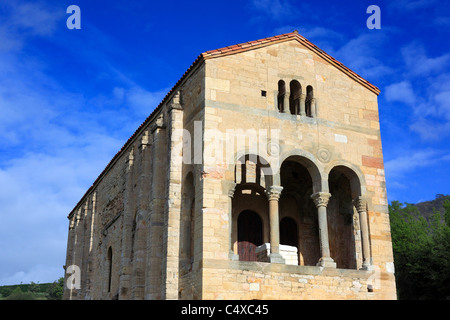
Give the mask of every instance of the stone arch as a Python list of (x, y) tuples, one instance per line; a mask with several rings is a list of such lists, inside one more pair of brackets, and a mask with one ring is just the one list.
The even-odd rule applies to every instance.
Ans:
[(268, 161), (264, 158), (256, 154), (245, 153), (245, 154), (239, 156), (236, 161), (234, 167), (234, 180), (236, 184), (254, 184), (259, 185), (266, 189), (273, 184), (273, 171)]
[(336, 263), (338, 268), (352, 269), (356, 269), (361, 262), (357, 260), (357, 252), (361, 252), (360, 231), (360, 226), (358, 213), (354, 205), (354, 200), (361, 196), (361, 183), (359, 178), (355, 171), (344, 165), (334, 165), (328, 173), (328, 177), (329, 191), (331, 195), (327, 208), (329, 240), (330, 248), (330, 254)]
[(334, 169), (337, 170), (343, 174), (349, 179), (351, 186), (352, 194), (352, 198), (355, 199), (359, 196), (366, 196), (366, 185), (364, 175), (362, 171), (356, 166), (350, 163), (343, 161), (333, 161), (325, 168), (324, 173), (328, 180), (331, 171)]
[(280, 214), (282, 218), (288, 217), (297, 222), (298, 226), (297, 242), (298, 256), (298, 263), (302, 265), (314, 266), (320, 258), (320, 247), (319, 230), (317, 210), (311, 195), (316, 192), (319, 192), (321, 187), (317, 184), (321, 181), (319, 169), (312, 161), (304, 157), (297, 155), (290, 155), (283, 160), (280, 169), (280, 184), (283, 189), (279, 202)]
[(238, 231), (238, 217), (244, 211), (254, 211), (260, 218), (262, 222), (263, 233), (263, 241), (268, 243), (269, 226), (268, 199), (266, 193), (266, 189), (272, 185), (273, 181), (270, 166), (266, 160), (254, 154), (244, 154), (237, 158), (234, 170), (234, 180), (235, 184), (233, 196), (231, 202), (231, 215), (232, 226), (231, 235), (232, 251), (237, 255), (239, 250)]
[[(310, 153), (306, 151), (299, 149), (295, 149), (283, 154), (280, 158), (279, 163), (281, 168), (282, 163), (287, 160), (296, 162), (300, 164), (306, 168), (311, 176), (313, 184), (313, 193), (320, 192), (328, 192), (328, 186), (325, 182), (326, 182), (326, 178), (324, 178), (323, 169), (319, 166), (317, 164), (316, 158)], [(279, 169), (277, 174), (273, 176), (274, 182), (273, 180), (274, 185), (280, 185), (281, 181), (280, 180)]]

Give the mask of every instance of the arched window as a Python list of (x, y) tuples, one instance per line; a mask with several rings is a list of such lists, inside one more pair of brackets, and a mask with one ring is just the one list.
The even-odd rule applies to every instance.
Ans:
[(285, 108), (284, 104), (286, 92), (286, 86), (284, 81), (283, 80), (279, 80), (278, 85), (278, 94), (277, 98), (278, 102), (278, 111), (281, 112), (285, 112)]
[(107, 282), (108, 280), (108, 291), (106, 292), (111, 292), (112, 276), (112, 264), (113, 266), (112, 260), (113, 256), (111, 247), (109, 247), (107, 253), (107, 264), (106, 268), (108, 273)]
[(309, 117), (313, 117), (315, 112), (314, 108), (316, 107), (313, 104), (313, 87), (311, 86), (307, 86), (306, 91), (306, 97), (305, 106), (306, 116)]
[(181, 208), (180, 227), (181, 231), (180, 240), (180, 269), (182, 274), (189, 272), (191, 269), (194, 258), (194, 240), (195, 218), (195, 194), (194, 177), (192, 172), (189, 172), (185, 178), (182, 190), (182, 199)]
[(263, 243), (263, 229), (262, 220), (256, 212), (250, 210), (246, 210), (241, 212), (238, 218), (238, 248), (239, 260), (244, 261), (257, 261), (256, 248)]
[(300, 113), (300, 103), (301, 91), (301, 87), (300, 83), (296, 80), (292, 80), (290, 83), (290, 90), (289, 109), (291, 114), (295, 115)]

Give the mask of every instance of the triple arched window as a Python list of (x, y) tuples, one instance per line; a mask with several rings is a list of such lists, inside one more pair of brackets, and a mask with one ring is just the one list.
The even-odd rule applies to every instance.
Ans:
[(278, 88), (277, 103), (278, 111), (282, 113), (289, 113), (293, 115), (299, 115), (313, 118), (317, 116), (317, 112), (316, 101), (314, 97), (313, 87), (309, 84), (306, 88), (305, 93), (302, 92), (302, 86), (299, 81), (295, 80), (290, 81), (288, 86), (284, 80), (278, 80)]

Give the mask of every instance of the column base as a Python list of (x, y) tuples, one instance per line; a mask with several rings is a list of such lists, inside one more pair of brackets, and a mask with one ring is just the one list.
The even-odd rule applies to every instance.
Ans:
[(271, 253), (269, 256), (269, 261), (270, 263), (274, 263), (285, 264), (285, 259), (280, 255), (282, 254), (276, 253)]
[(362, 270), (373, 271), (374, 269), (374, 268), (371, 264), (367, 263), (363, 263), (361, 268), (359, 269)]
[(318, 264), (317, 262), (317, 266), (333, 268), (336, 268), (337, 266), (333, 259), (329, 257), (322, 257), (321, 259), (320, 257)]
[(229, 251), (229, 256), (228, 254), (230, 260), (235, 261), (239, 261), (239, 255), (231, 251), (230, 253)]

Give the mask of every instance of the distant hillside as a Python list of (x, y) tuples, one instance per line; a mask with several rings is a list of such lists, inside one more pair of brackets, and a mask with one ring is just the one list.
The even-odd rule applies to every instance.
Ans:
[(61, 300), (63, 291), (64, 283), (64, 278), (60, 278), (59, 280), (52, 283), (43, 283), (41, 284), (32, 282), (29, 284), (8, 285), (0, 286), (0, 300)]
[(446, 199), (450, 199), (450, 195), (437, 194), (435, 199), (430, 201), (421, 202), (413, 205), (418, 208), (418, 209), (421, 215), (425, 217), (427, 219), (436, 211), (437, 211), (441, 212), (441, 216), (444, 212), (443, 204)]

